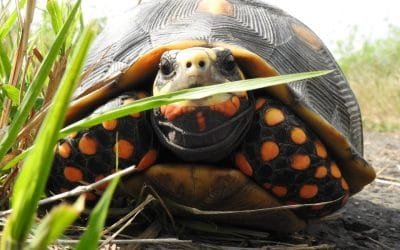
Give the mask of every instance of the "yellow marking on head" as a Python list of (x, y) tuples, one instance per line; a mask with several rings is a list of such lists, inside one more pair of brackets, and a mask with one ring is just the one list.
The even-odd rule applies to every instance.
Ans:
[(205, 69), (209, 67), (212, 62), (216, 60), (216, 56), (215, 52), (208, 48), (198, 47), (193, 47), (195, 48), (191, 48), (183, 50), (179, 52), (176, 58), (176, 63), (181, 66), (179, 67), (186, 68), (191, 72), (188, 74), (192, 74), (197, 75), (199, 70)]
[(233, 16), (234, 14), (234, 9), (232, 4), (225, 0), (201, 0), (198, 5), (196, 11), (198, 12), (209, 13), (213, 15), (218, 15)]

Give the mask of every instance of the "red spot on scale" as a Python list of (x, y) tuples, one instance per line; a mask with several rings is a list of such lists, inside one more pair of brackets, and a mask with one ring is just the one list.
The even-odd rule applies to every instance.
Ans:
[(203, 113), (204, 112), (197, 112), (196, 115), (196, 120), (200, 131), (202, 131), (206, 130), (206, 119)]
[(93, 201), (97, 199), (97, 196), (94, 194), (90, 192), (86, 192), (85, 194), (84, 192), (85, 198), (87, 201)]
[(328, 170), (327, 169), (325, 166), (320, 166), (316, 168), (314, 175), (315, 178), (321, 179), (326, 177), (327, 175)]
[(341, 177), (341, 172), (339, 168), (335, 162), (331, 162), (330, 169), (331, 174), (334, 178), (338, 178), (337, 179)]
[(261, 157), (263, 161), (270, 161), (274, 159), (278, 156), (280, 151), (279, 148), (278, 144), (272, 141), (265, 141), (261, 146)]
[(61, 157), (65, 159), (70, 157), (72, 152), (72, 149), (69, 143), (67, 142), (63, 142), (62, 144), (58, 146), (58, 153)]
[(321, 141), (317, 140), (315, 143), (316, 153), (318, 156), (322, 158), (326, 158), (327, 156), (327, 151), (325, 147), (322, 143)]
[(299, 193), (300, 197), (304, 199), (310, 199), (316, 196), (318, 192), (318, 186), (314, 184), (306, 184), (302, 186)]
[(248, 176), (252, 176), (253, 174), (253, 170), (250, 164), (247, 160), (244, 154), (242, 153), (237, 153), (235, 156), (235, 163), (238, 168), (246, 175)]
[(291, 140), (296, 144), (300, 145), (305, 143), (307, 141), (307, 137), (303, 129), (299, 128), (300, 127), (296, 127), (292, 129), (290, 133)]
[(133, 155), (134, 151), (134, 145), (128, 141), (123, 139), (120, 139), (114, 146), (114, 152), (118, 153), (118, 157), (124, 159), (128, 159)]
[(293, 169), (300, 170), (304, 170), (308, 168), (310, 166), (311, 160), (309, 156), (304, 154), (296, 154), (292, 156), (291, 161), (291, 166)]
[(140, 170), (144, 170), (153, 165), (157, 159), (158, 151), (154, 149), (151, 149), (144, 155), (140, 161), (137, 166), (137, 170), (142, 171)]
[(118, 123), (117, 120), (108, 120), (110, 121), (106, 121), (102, 123), (103, 128), (109, 131), (110, 131), (114, 130), (117, 126)]
[(65, 167), (63, 172), (64, 176), (68, 181), (73, 182), (78, 182), (82, 181), (83, 177), (83, 172), (78, 168), (72, 166), (69, 166)]
[(281, 123), (285, 120), (285, 117), (284, 112), (277, 108), (270, 108), (266, 110), (264, 117), (265, 123), (269, 126), (275, 126)]
[(91, 136), (87, 133), (83, 135), (79, 141), (78, 146), (79, 150), (84, 154), (89, 155), (93, 155), (96, 153), (97, 149), (97, 141)]
[(272, 192), (277, 196), (279, 197), (283, 197), (286, 196), (286, 195), (288, 191), (286, 187), (281, 185), (277, 185), (272, 188)]

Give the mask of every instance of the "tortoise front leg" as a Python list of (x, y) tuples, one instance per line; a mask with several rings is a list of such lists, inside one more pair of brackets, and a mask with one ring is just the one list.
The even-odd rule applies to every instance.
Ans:
[[(53, 193), (58, 193), (67, 191), (79, 185), (95, 182), (114, 172), (118, 168), (125, 168), (132, 165), (136, 165), (140, 171), (154, 164), (157, 158), (157, 151), (158, 147), (146, 112), (142, 112), (114, 120), (104, 122), (101, 124), (71, 135), (59, 141), (56, 147), (56, 154), (48, 184), (48, 190)], [(114, 109), (124, 104), (128, 103), (146, 96), (143, 92), (131, 92), (120, 96), (108, 102), (94, 111), (94, 113), (100, 113), (105, 111)], [(95, 202), (98, 199), (105, 187), (105, 185), (98, 190), (86, 194), (86, 200)]]

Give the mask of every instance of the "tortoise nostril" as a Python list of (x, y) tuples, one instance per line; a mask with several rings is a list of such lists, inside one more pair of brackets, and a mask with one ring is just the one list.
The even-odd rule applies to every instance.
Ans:
[(191, 62), (187, 62), (186, 65), (187, 68), (189, 68), (193, 65), (192, 64)]
[(201, 60), (199, 63), (199, 65), (202, 69), (205, 65), (205, 62)]

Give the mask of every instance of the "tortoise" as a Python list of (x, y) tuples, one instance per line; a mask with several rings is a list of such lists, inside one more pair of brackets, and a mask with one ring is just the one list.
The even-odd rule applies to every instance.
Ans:
[[(95, 113), (101, 113), (152, 94), (156, 95), (182, 89), (252, 78), (324, 69), (334, 70), (330, 74), (316, 78), (270, 87), (255, 91), (222, 94), (203, 99), (172, 104), (103, 123), (67, 137), (59, 141), (48, 187), (54, 193), (64, 192), (82, 183), (94, 182), (115, 171), (117, 157), (120, 168), (137, 165), (137, 173), (124, 180), (119, 195), (137, 195), (143, 184), (150, 185), (159, 193), (174, 214), (275, 231), (291, 232), (303, 229), (308, 220), (323, 217), (341, 208), (350, 196), (358, 192), (375, 178), (375, 172), (363, 157), (363, 136), (360, 110), (355, 97), (345, 77), (329, 51), (316, 34), (300, 21), (277, 8), (262, 2), (250, 0), (164, 0), (160, 1), (145, 1), (123, 15), (119, 21), (106, 27), (92, 47), (86, 64), (87, 74), (75, 93), (67, 115), (67, 124)], [(86, 200), (96, 202), (105, 186), (87, 194)], [(297, 204), (309, 204), (305, 206), (292, 206)]]

